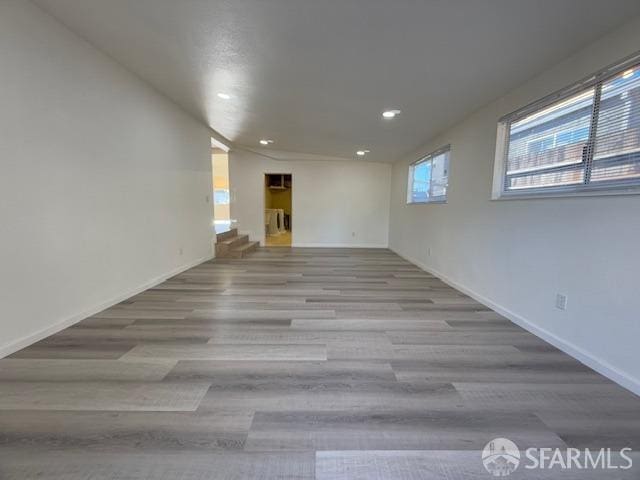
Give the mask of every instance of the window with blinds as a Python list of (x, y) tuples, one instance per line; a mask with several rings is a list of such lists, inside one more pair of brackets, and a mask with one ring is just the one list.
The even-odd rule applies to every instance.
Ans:
[(409, 172), (407, 195), (407, 203), (417, 203), (446, 202), (450, 151), (450, 146), (446, 146), (424, 157), (418, 161), (410, 165)]
[(633, 60), (610, 67), (581, 82), (510, 115), (501, 120), (498, 139), (504, 142), (502, 147), (498, 144), (502, 170), (498, 194), (493, 196), (511, 196), (598, 190), (635, 188), (640, 186), (640, 57)]

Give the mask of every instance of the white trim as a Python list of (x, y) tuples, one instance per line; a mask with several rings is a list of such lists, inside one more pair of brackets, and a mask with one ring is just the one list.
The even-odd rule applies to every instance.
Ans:
[(393, 252), (427, 272), (434, 275), (447, 284), (490, 308), (526, 330), (551, 344), (587, 366), (637, 395), (640, 395), (640, 380), (631, 376), (605, 361), (595, 356), (578, 346), (557, 336), (545, 329), (541, 328), (518, 314), (465, 286), (418, 260), (404, 255), (390, 247)]
[(449, 202), (445, 199), (441, 200), (435, 200), (423, 201), (409, 202), (405, 204), (407, 205), (431, 205), (429, 204), (440, 205), (446, 204)]
[(388, 248), (388, 244), (361, 244), (339, 243), (305, 243), (293, 242), (291, 246), (293, 247), (306, 248), (371, 248), (384, 249)]
[[(538, 199), (561, 198), (586, 197), (611, 196), (636, 195), (640, 195), (640, 185), (624, 187), (615, 187), (608, 185), (597, 189), (581, 189), (560, 191), (548, 191), (536, 193), (523, 190), (522, 193), (499, 193), (496, 197), (495, 195), (490, 199), (493, 201), (501, 201), (524, 200)], [(549, 186), (549, 190), (553, 188)]]
[(3, 358), (30, 345), (73, 325), (127, 299), (159, 284), (176, 275), (214, 258), (212, 254), (179, 267), (169, 272), (159, 276), (133, 289), (124, 292), (106, 301), (84, 311), (57, 322), (54, 324), (25, 336), (6, 345), (0, 347), (0, 358)]
[(493, 174), (492, 191), (491, 200), (497, 200), (502, 198), (506, 160), (506, 153), (508, 134), (505, 122), (500, 122), (497, 127), (496, 140), (496, 147), (494, 161)]

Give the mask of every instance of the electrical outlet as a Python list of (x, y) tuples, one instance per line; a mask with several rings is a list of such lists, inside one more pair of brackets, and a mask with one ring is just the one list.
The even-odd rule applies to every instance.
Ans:
[(563, 294), (558, 293), (556, 296), (556, 300), (555, 305), (557, 309), (562, 310), (566, 310), (567, 306), (567, 296)]
[(431, 249), (429, 246), (427, 249), (427, 256), (431, 256), (432, 252), (431, 253)]
[(179, 248), (179, 255), (181, 255), (182, 257), (183, 253), (183, 248)]
[(356, 232), (352, 232), (352, 237), (355, 237), (356, 236)]
[(206, 195), (205, 200), (206, 203), (209, 203), (210, 199), (210, 196), (208, 195)]

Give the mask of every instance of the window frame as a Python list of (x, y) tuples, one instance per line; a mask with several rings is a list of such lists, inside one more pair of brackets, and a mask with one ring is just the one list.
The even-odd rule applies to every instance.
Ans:
[[(406, 205), (413, 205), (440, 204), (447, 204), (448, 190), (449, 184), (448, 180), (450, 173), (451, 145), (447, 144), (409, 164), (407, 180)], [(413, 190), (414, 171), (416, 166), (428, 162), (432, 162), (435, 158), (442, 154), (447, 154), (447, 188), (444, 196), (431, 197), (431, 193), (433, 186), (433, 162), (429, 184), (429, 196), (427, 200), (423, 201), (412, 201), (411, 198)]]
[[(640, 179), (636, 178), (625, 182), (604, 182), (600, 184), (590, 183), (590, 175), (593, 162), (596, 131), (603, 83), (630, 68), (640, 66), (640, 51), (639, 51), (586, 77), (579, 81), (529, 104), (499, 119), (497, 131), (491, 200), (502, 200), (536, 198), (612, 195), (631, 195), (640, 194)], [(549, 172), (560, 169), (584, 164), (585, 176), (583, 183), (558, 186), (507, 190), (507, 173), (510, 132), (512, 124), (532, 114), (542, 110), (556, 103), (586, 91), (594, 89), (594, 95), (585, 157), (582, 162), (571, 165), (548, 168)], [(547, 170), (540, 169), (538, 173), (546, 173)]]

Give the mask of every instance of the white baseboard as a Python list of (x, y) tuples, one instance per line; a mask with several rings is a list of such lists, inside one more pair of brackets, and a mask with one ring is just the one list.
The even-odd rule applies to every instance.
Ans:
[(157, 277), (135, 288), (122, 293), (89, 309), (57, 322), (50, 326), (27, 335), (6, 345), (0, 346), (0, 359), (9, 355), (77, 323), (110, 307), (161, 283), (174, 276), (198, 265), (214, 258), (213, 254), (199, 259), (179, 267), (167, 273)]
[(385, 249), (389, 246), (385, 244), (361, 244), (339, 243), (305, 243), (293, 242), (291, 247), (310, 248), (368, 248)]
[(430, 267), (418, 260), (405, 255), (390, 247), (392, 251), (401, 257), (440, 279), (445, 283), (485, 305), (531, 333), (546, 341), (574, 358), (599, 373), (634, 393), (640, 396), (640, 380), (632, 376), (603, 360), (595, 356), (578, 346), (557, 336), (553, 333), (537, 325), (514, 312)]

